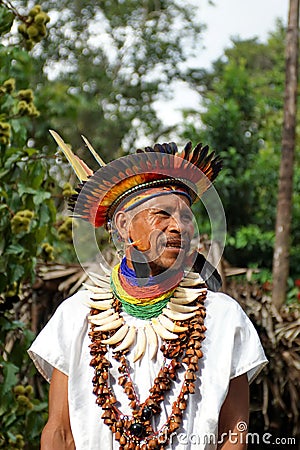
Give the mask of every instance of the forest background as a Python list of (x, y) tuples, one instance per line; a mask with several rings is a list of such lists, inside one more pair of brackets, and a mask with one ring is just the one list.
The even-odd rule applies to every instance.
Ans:
[[(299, 355), (300, 245), (300, 173), (298, 148), (295, 162), (289, 279), (286, 300), (281, 312), (273, 310), (271, 297), (273, 248), (283, 117), (286, 27), (279, 21), (266, 41), (235, 39), (209, 70), (185, 64), (192, 54), (201, 60), (201, 39), (204, 25), (197, 22), (194, 7), (188, 3), (170, 0), (78, 1), (62, 0), (57, 12), (57, 2), (50, 0), (37, 4), (21, 0), (9, 2), (0, 0), (0, 197), (0, 291), (1, 295), (0, 340), (0, 448), (39, 449), (39, 436), (47, 415), (47, 386), (41, 382), (27, 356), (26, 349), (48, 317), (39, 313), (44, 306), (49, 317), (67, 290), (62, 290), (57, 298), (50, 278), (42, 275), (58, 267), (57, 277), (75, 274), (77, 261), (72, 244), (72, 220), (67, 216), (65, 204), (77, 184), (47, 130), (58, 130), (78, 155), (87, 160), (88, 155), (80, 136), (84, 133), (106, 162), (132, 151), (137, 145), (174, 140), (181, 146), (188, 140), (207, 143), (223, 158), (224, 168), (215, 185), (223, 204), (227, 220), (227, 234), (224, 259), (229, 267), (244, 268), (248, 277), (236, 277), (230, 288), (236, 290), (238, 298), (250, 312), (265, 346), (270, 363), (252, 391), (252, 431), (272, 430), (273, 434), (299, 435)], [(201, 96), (201, 108), (194, 110), (185, 108), (181, 125), (166, 127), (159, 118), (153, 103), (162, 97), (169, 98), (168, 86), (175, 80), (182, 80)], [(199, 203), (195, 210), (201, 233), (209, 235), (210, 223)], [(108, 236), (102, 234), (98, 245), (105, 250)]]

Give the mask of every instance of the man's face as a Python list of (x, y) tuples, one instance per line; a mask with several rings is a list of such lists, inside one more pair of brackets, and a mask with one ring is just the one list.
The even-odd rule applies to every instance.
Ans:
[[(143, 252), (147, 258), (151, 271), (151, 275), (156, 275), (168, 269), (178, 270), (183, 267), (187, 254), (190, 249), (190, 243), (194, 234), (193, 215), (187, 199), (183, 195), (169, 194), (147, 200), (130, 212), (130, 220), (128, 228), (128, 238), (135, 243), (135, 248)], [(130, 251), (126, 256), (130, 261)]]

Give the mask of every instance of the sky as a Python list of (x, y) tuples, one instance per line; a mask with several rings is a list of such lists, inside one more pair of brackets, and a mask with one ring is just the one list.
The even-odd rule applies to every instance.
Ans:
[[(214, 6), (209, 5), (207, 0), (192, 0), (194, 4), (199, 5), (199, 20), (207, 26), (206, 30), (203, 34), (203, 42), (204, 48), (201, 52), (201, 67), (209, 68), (212, 62), (222, 55), (224, 48), (229, 46), (232, 37), (238, 37), (244, 39), (256, 37), (262, 42), (266, 42), (269, 32), (275, 29), (276, 19), (280, 18), (287, 24), (289, 0), (214, 0)], [(182, 83), (178, 83), (173, 86), (174, 90), (174, 100), (168, 102), (162, 101), (157, 102), (156, 106), (159, 110), (159, 114), (166, 126), (172, 125), (180, 122), (182, 118), (181, 113), (177, 110), (182, 106), (184, 98), (184, 103), (187, 108), (197, 107), (199, 104), (199, 98), (186, 86)], [(196, 63), (199, 65), (199, 58)]]
[(199, 8), (199, 14), (201, 21), (207, 25), (207, 29), (204, 33), (204, 37), (203, 42), (206, 47), (201, 57), (204, 67), (209, 67), (211, 61), (215, 59), (222, 54), (223, 49), (230, 44), (230, 38), (238, 36), (245, 39), (257, 36), (261, 41), (265, 41), (269, 32), (275, 28), (276, 19), (280, 18), (287, 22), (289, 0), (214, 0), (215, 6), (210, 6), (207, 2), (202, 0), (202, 4)]

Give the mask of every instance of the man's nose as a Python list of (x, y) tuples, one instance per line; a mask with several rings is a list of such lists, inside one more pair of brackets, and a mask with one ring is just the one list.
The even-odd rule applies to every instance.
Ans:
[(174, 232), (180, 233), (181, 234), (184, 228), (184, 225), (179, 215), (172, 215), (170, 218), (169, 227), (169, 231)]

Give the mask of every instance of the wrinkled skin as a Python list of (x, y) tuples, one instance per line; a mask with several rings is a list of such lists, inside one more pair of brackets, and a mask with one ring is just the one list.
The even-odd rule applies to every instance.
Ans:
[[(151, 275), (156, 275), (168, 269), (177, 270), (184, 265), (185, 260), (190, 248), (190, 243), (194, 234), (193, 215), (187, 198), (183, 196), (174, 194), (169, 194), (147, 200), (141, 205), (128, 212), (120, 211), (116, 213), (115, 222), (119, 233), (126, 243), (133, 245), (139, 250), (143, 252), (147, 259), (151, 270)], [(130, 245), (128, 245), (126, 253), (128, 266), (132, 268), (132, 264), (130, 260)]]

